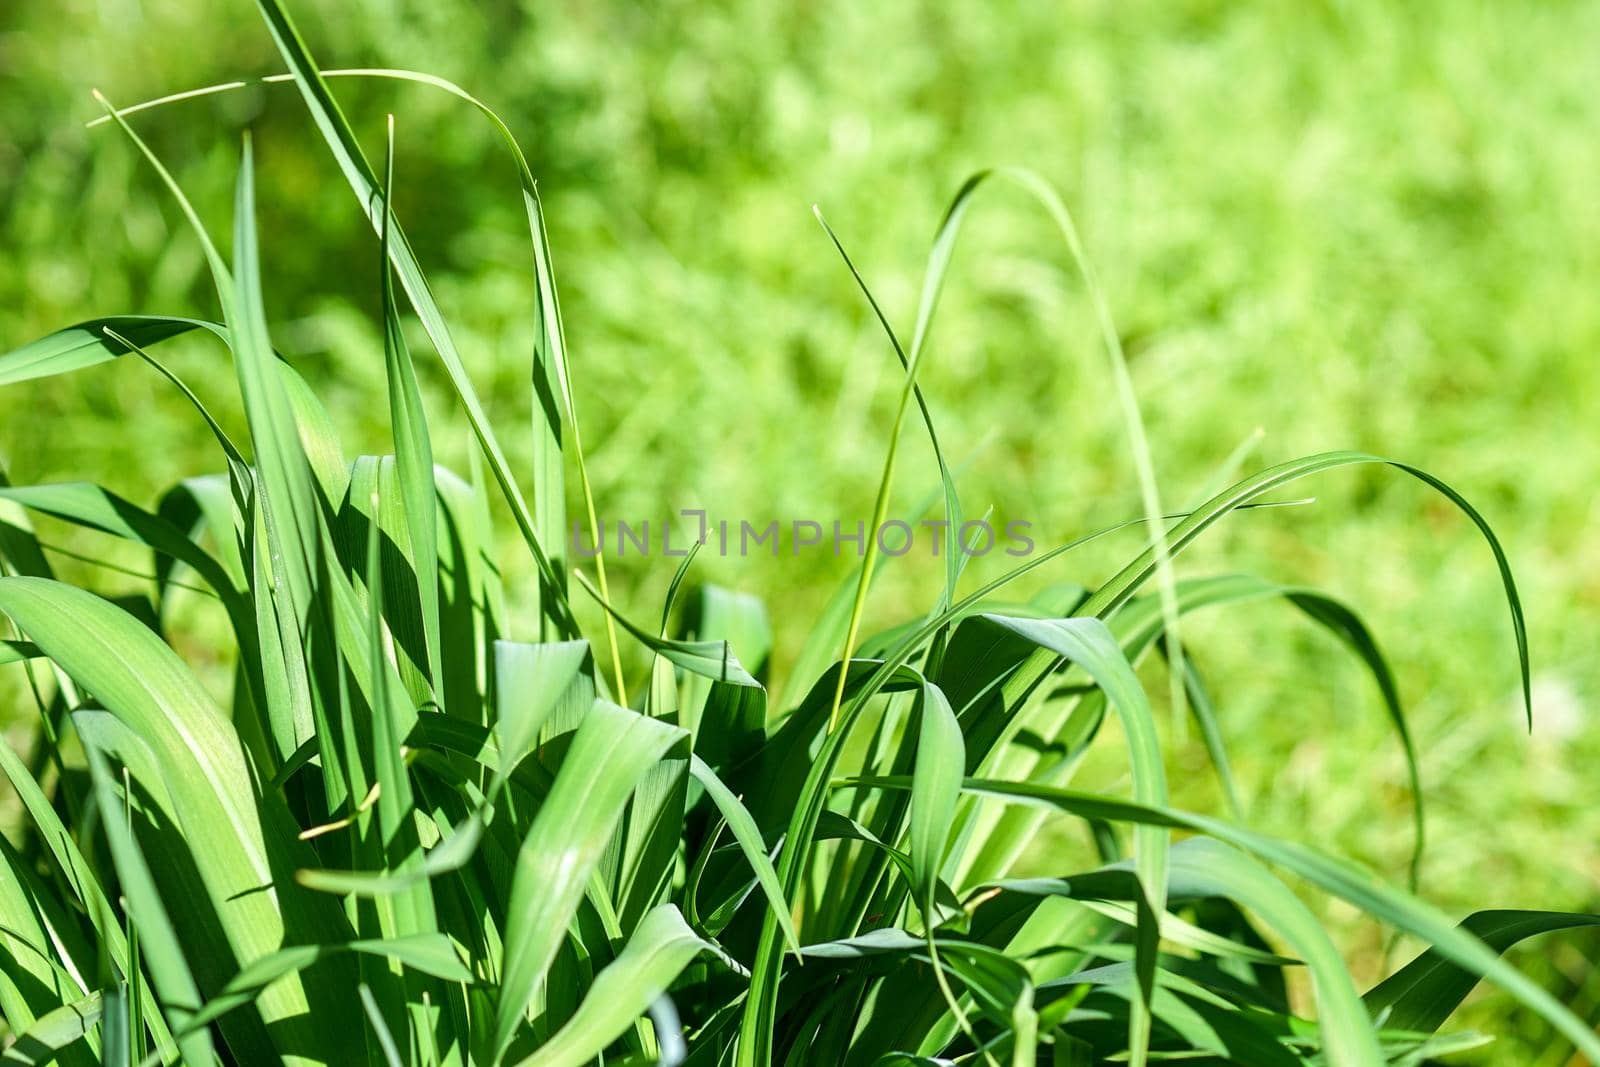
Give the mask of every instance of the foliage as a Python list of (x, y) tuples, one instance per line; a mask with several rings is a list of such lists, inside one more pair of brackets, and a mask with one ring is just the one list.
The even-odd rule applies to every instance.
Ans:
[[(1522, 608), (1504, 551), (1482, 515), (1432, 474), (1361, 452), (1324, 452), (1261, 470), (1181, 513), (1163, 513), (1122, 352), (1065, 207), (1031, 174), (1008, 172), (1054, 218), (1099, 313), (1139, 471), (1145, 516), (1101, 533), (1144, 530), (1148, 543), (1094, 591), (1059, 584), (1024, 602), (1008, 599), (1008, 583), (1102, 536), (1069, 542), (964, 595), (961, 546), (947, 542), (945, 582), (924, 615), (858, 641), (866, 600), (884, 558), (870, 552), (806, 638), (805, 670), (769, 697), (767, 622), (752, 599), (704, 584), (675, 610), (693, 556), (684, 559), (654, 630), (615, 612), (600, 555), (590, 592), (607, 612), (603, 626), (584, 627), (568, 580), (565, 461), (594, 520), (541, 204), (526, 160), (491, 111), (442, 82), (500, 128), (517, 162), (538, 289), (525, 342), (536, 412), (530, 497), (500, 441), (390, 202), (394, 137), (380, 178), (277, 0), (260, 4), (294, 85), (378, 237), (390, 455), (346, 459), (320, 399), (273, 349), (265, 314), (251, 143), (239, 170), (230, 262), (121, 113), (109, 113), (167, 181), (199, 239), (223, 312), (220, 322), (126, 315), (77, 324), (0, 358), (0, 385), (141, 359), (178, 391), (212, 432), (222, 472), (188, 477), (149, 511), (89, 482), (0, 487), (0, 610), (18, 630), (0, 649), (34, 683), (43, 740), (31, 764), (4, 747), (0, 760), (29, 817), (26, 841), (0, 850), (0, 1001), (18, 1062), (536, 1063), (1080, 1063), (1180, 1054), (1211, 1063), (1417, 1063), (1479, 1039), (1436, 1032), (1483, 974), (1595, 1058), (1600, 1044), (1585, 1024), (1498, 955), (1523, 938), (1596, 921), (1556, 912), (1480, 912), (1458, 927), (1421, 899), (1326, 853), (1170, 805), (1158, 715), (1134, 667), (1158, 650), (1169, 668), (1175, 711), (1192, 714), (1222, 784), (1232, 778), (1202, 674), (1183, 654), (1179, 620), (1201, 607), (1280, 597), (1348, 646), (1375, 681), (1416, 785), (1416, 755), (1389, 667), (1360, 617), (1332, 596), (1242, 576), (1176, 580), (1170, 563), (1218, 523), (1302, 479), (1343, 467), (1387, 465), (1420, 480), (1465, 513), (1485, 537), (1504, 585), (1531, 714)], [(938, 234), (910, 344), (884, 325), (905, 369), (875, 513), (888, 515), (902, 421), (915, 400), (940, 464), (943, 515), (958, 529), (962, 510), (917, 381), (938, 292), (981, 174), (962, 187)], [(153, 595), (116, 603), (56, 579), (28, 515), (67, 522), (148, 551)], [(1312, 914), (1272, 867), (1432, 946), (1365, 996)], [(248, 454), (150, 348), (198, 330), (229, 350), (249, 433)], [(438, 465), (399, 304), (403, 295), (443, 368), (478, 445), (466, 478)], [(1052, 815), (1088, 829), (1098, 860), (1028, 874), (1024, 849)], [(229, 634), (233, 678), (220, 704), (178, 652), (187, 626)], [(1086, 757), (1109, 749), (1124, 754), (1133, 797), (1071, 787)], [(501, 569), (490, 515), (507, 510), (530, 564)], [(619, 642), (648, 650), (649, 676), (629, 702)], [(1314, 1020), (1294, 993), (1309, 984)]]

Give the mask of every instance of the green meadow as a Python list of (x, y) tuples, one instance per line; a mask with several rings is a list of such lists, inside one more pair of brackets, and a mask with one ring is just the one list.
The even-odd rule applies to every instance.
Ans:
[[(1449, 924), (1485, 909), (1600, 912), (1600, 733), (1588, 720), (1600, 692), (1599, 374), (1600, 330), (1600, 3), (940, 4), (300, 3), (253, 6), (204, 0), (15, 0), (0, 11), (0, 612), (0, 720), (13, 753), (0, 786), (1, 1033), (19, 1038), (75, 998), (97, 1021), (53, 1030), (61, 1062), (786, 1064), (1154, 1062), (1200, 1050), (1198, 1063), (1575, 1065), (1600, 1019), (1599, 933), (1580, 924), (1490, 952)], [(833, 552), (829, 526), (946, 519), (1027, 524), (1035, 553), (974, 555), (958, 574), (925, 531), (906, 554)], [(618, 520), (691, 541), (688, 513), (786, 531), (777, 551), (615, 552)], [(1436, 475), (1476, 511), (1395, 467), (1342, 461), (1230, 503), (1194, 542), (1169, 541), (1252, 474), (1337, 450), (1382, 456)], [(135, 314), (221, 321), (230, 338), (100, 321), (71, 359), (27, 345), (73, 324)], [(1356, 1000), (1430, 947), (1475, 981)], [(436, 84), (338, 73), (377, 68), (426, 72), (480, 98), (522, 147), (526, 175), (492, 120)], [(1060, 887), (1002, 915), (1007, 900), (1088, 871), (1090, 907)], [(571, 545), (593, 543), (590, 512), (609, 527), (602, 572)], [(242, 894), (269, 868), (285, 887), (282, 907)], [(187, 892), (216, 901), (210, 920), (179, 932)], [(323, 998), (345, 1006), (346, 1046), (326, 1038)], [(688, 1061), (674, 1057), (663, 1005), (687, 1027)], [(60, 484), (95, 483), (135, 509), (107, 519), (106, 498)], [(964, 194), (987, 167), (1025, 167), (1038, 187), (999, 175)], [(1009, 581), (1017, 565), (1126, 521)], [(794, 521), (820, 524), (820, 546), (792, 548)], [(1425, 802), (1426, 848), (1417, 856), (1413, 771)], [(118, 115), (135, 104), (205, 86), (218, 91)]]

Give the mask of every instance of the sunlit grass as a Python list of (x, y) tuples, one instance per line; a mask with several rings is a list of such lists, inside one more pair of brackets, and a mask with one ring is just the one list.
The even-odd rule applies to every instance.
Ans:
[[(1147, 515), (1096, 544), (1124, 567), (1086, 575), (1074, 554), (1031, 561), (1053, 577), (1084, 576), (1090, 588), (1072, 596), (1059, 586), (1029, 600), (995, 577), (946, 570), (906, 614), (913, 625), (879, 634), (868, 621), (869, 582), (846, 576), (849, 609), (814, 624), (782, 611), (770, 629), (836, 655), (820, 677), (776, 678), (750, 601), (691, 581), (682, 618), (702, 620), (694, 632), (656, 636), (655, 619), (681, 616), (614, 603), (622, 627), (575, 604), (567, 582), (564, 470), (582, 471), (542, 215), (521, 167), (537, 290), (522, 340), (524, 378), (532, 371), (562, 402), (535, 405), (535, 459), (526, 468), (501, 445), (387, 195), (276, 4), (264, 6), (295, 84), (374, 226), (391, 457), (345, 461), (335, 419), (271, 346), (247, 150), (226, 258), (186, 207), (205, 250), (232, 353), (246, 449), (219, 422), (201, 478), (176, 487), (153, 512), (85, 483), (8, 488), (0, 606), (20, 634), (0, 654), (41, 696), (36, 766), (5, 762), (29, 826), (14, 855), (1, 1006), (12, 1032), (73, 1059), (132, 1062), (147, 1053), (202, 1062), (673, 1062), (677, 1021), (686, 1024), (691, 1062), (871, 1063), (894, 1054), (1033, 1063), (1201, 1049), (1215, 1060), (1372, 1063), (1446, 1050), (1473, 1037), (1428, 1038), (1474, 981), (1430, 956), (1363, 1000), (1313, 913), (1248, 854), (1486, 972), (1575, 1042), (1594, 1037), (1549, 997), (1445, 917), (1387, 882), (1242, 825), (1170, 807), (1167, 784), (1173, 726), (1157, 714), (1168, 691), (1178, 724), (1188, 705), (1224, 795), (1234, 796), (1227, 722), (1216, 719), (1202, 673), (1159, 684), (1153, 702), (1134, 672), (1180, 614), (1211, 605), (1282, 599), (1357, 653), (1416, 783), (1400, 693), (1360, 618), (1336, 599), (1251, 578), (1187, 579), (1157, 588), (1168, 557), (1238, 509), (1337, 467), (1382, 466), (1365, 453), (1321, 453), (1248, 476), (1182, 513), (1160, 515), (1151, 464), (1141, 464)], [(193, 325), (168, 318), (96, 320), (21, 349), (0, 361), (0, 383), (159, 358), (146, 350)], [(153, 579), (124, 604), (133, 615), (52, 578), (29, 512), (120, 539)], [(397, 301), (403, 295), (471, 426), (476, 449), (463, 477), (435, 470), (432, 439), (455, 419), (428, 417)], [(1497, 949), (1526, 934), (1589, 921), (1551, 913), (1486, 913), (1470, 926)], [(156, 634), (187, 651), (233, 645), (238, 671), (218, 701)], [(1522, 617), (1506, 559), (1484, 520), (1443, 484), (1416, 473), (1468, 513), (1492, 547), (1518, 643), (1503, 645), (1508, 677), (1522, 648)], [(1073, 791), (1074, 771), (1089, 753), (1126, 768), (1105, 787)], [(1144, 449), (1129, 393), (1094, 392)], [(1287, 1002), (1285, 973), (1303, 966), (1316, 1002)], [(202, 624), (181, 608), (191, 585), (211, 589)], [(1124, 374), (1119, 333), (1104, 320), (1113, 375)], [(1265, 676), (1282, 653), (1275, 640), (1251, 649)], [(1042, 827), (1077, 847), (1030, 849)], [(784, 706), (768, 706), (766, 681), (784, 681)], [(509, 559), (490, 524), (514, 531)], [(359, 1001), (368, 1030), (342, 1023)], [(1315, 824), (1289, 836), (1323, 846)]]

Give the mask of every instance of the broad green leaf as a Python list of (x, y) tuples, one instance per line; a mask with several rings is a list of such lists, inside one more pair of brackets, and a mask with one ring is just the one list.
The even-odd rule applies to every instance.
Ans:
[(696, 935), (687, 925), (675, 906), (663, 903), (644, 917), (617, 958), (595, 977), (577, 1011), (550, 1040), (521, 1062), (521, 1067), (580, 1067), (591, 1062), (613, 1041), (622, 1035), (664, 992), (694, 958), (707, 951), (720, 955), (717, 949)]
[(679, 729), (603, 701), (597, 701), (579, 727), (545, 803), (540, 808), (517, 856), (506, 934), (506, 961), (495, 1027), (495, 1048), (502, 1055), (516, 1034), (564, 938), (590, 878), (632, 792), (648, 770), (687, 734)]
[[(174, 1029), (179, 1031), (201, 1006), (201, 996), (153, 877), (133, 834), (114, 816), (102, 821), (130, 916), (148, 944), (143, 951), (143, 960)], [(87, 761), (101, 810), (114, 813), (119, 809), (110, 769), (103, 755), (91, 745), (86, 746)], [(208, 1065), (217, 1061), (210, 1033), (201, 1029), (175, 1040), (184, 1060), (189, 1064)]]
[[(256, 796), (237, 734), (174, 652), (132, 617), (89, 593), (42, 578), (0, 577), (0, 609), (150, 750), (161, 777), (142, 783), (155, 794), (171, 794), (169, 818), (183, 838), (204, 885), (217, 925), (188, 924), (191, 938), (213, 928), (224, 938), (201, 957), (210, 970), (227, 966), (228, 957), (251, 959), (278, 948), (287, 929), (317, 940), (338, 940), (343, 921), (334, 907), (277, 878), (301, 865), (288, 813), (272, 795)], [(305, 987), (288, 981), (261, 998), (262, 1015), (269, 1021), (281, 1020), (288, 1033), (314, 1029)], [(163, 864), (178, 857), (160, 857)]]
[(102, 998), (99, 992), (91, 992), (79, 999), (52, 1009), (36, 1019), (22, 1033), (13, 1035), (11, 1042), (0, 1056), (0, 1064), (41, 1067), (45, 1064), (69, 1062), (68, 1050), (91, 1033), (102, 1017)]
[(589, 710), (594, 694), (586, 673), (592, 658), (587, 641), (528, 644), (502, 640), (494, 643), (497, 760), (496, 783), (503, 783), (540, 741), (548, 725), (557, 724), (565, 730)]
[(917, 898), (930, 932), (935, 924), (932, 908), (945, 848), (952, 832), (966, 760), (965, 748), (959, 724), (943, 692), (935, 685), (929, 684), (920, 695), (920, 723), (916, 748), (909, 816), (910, 855), (917, 880)]

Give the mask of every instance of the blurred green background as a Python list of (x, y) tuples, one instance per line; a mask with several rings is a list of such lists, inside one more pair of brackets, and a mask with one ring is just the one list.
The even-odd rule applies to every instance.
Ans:
[[(690, 506), (727, 518), (853, 520), (870, 513), (898, 365), (809, 208), (819, 203), (898, 326), (909, 333), (924, 256), (947, 199), (972, 169), (1001, 162), (1036, 167), (1064, 192), (1108, 290), (1144, 407), (1167, 502), (1191, 502), (1232, 450), (1259, 430), (1252, 467), (1336, 446), (1376, 450), (1436, 471), (1482, 508), (1506, 540), (1529, 610), (1539, 726), (1531, 740), (1519, 725), (1513, 643), (1490, 556), (1467, 522), (1416, 484), (1377, 469), (1315, 482), (1316, 506), (1242, 516), (1182, 564), (1187, 575), (1238, 569), (1322, 585), (1361, 606), (1396, 664), (1421, 752), (1433, 823), (1422, 891), (1444, 907), (1600, 908), (1599, 732), (1586, 721), (1600, 690), (1600, 531), (1594, 523), (1600, 335), (1600, 3), (931, 3), (301, 2), (293, 7), (323, 65), (414, 67), (456, 80), (501, 112), (524, 143), (546, 200), (586, 441), (603, 515), (656, 522)], [(85, 129), (96, 86), (118, 104), (282, 69), (250, 3), (213, 0), (9, 0), (0, 14), (0, 350), (98, 313), (218, 314), (195, 242), (152, 175), (114, 128)], [(1044, 216), (1014, 194), (987, 194), (958, 253), (923, 381), (970, 513), (1031, 521), (1042, 544), (1139, 512), (1137, 488), (1090, 311)], [(134, 123), (173, 168), (217, 234), (225, 234), (241, 129), (255, 131), (274, 340), (320, 389), (356, 451), (386, 451), (375, 241), (289, 88), (254, 87), (141, 115)], [(1403, 765), (1368, 679), (1322, 638), (1270, 604), (1199, 619), (1185, 631), (1213, 684), (1254, 824), (1358, 857), (1399, 879), (1408, 845)], [(484, 121), (425, 87), (340, 80), (335, 92), (378, 153), (386, 112), (398, 116), (397, 204), (504, 438), (526, 454), (532, 272), (513, 168)], [(129, 362), (0, 392), (0, 458), (15, 482), (93, 478), (144, 504), (176, 478), (220, 465), (205, 428), (150, 368)], [(771, 607), (781, 669), (849, 565), (824, 553), (801, 558), (703, 559), (703, 576), (761, 595)], [(1540, 943), (1517, 957), (1591, 1019), (1600, 1013), (1594, 937)], [(1505, 1035), (1473, 1063), (1563, 1064), (1541, 1027), (1486, 994), (1465, 1020)], [(887, 624), (930, 602), (941, 564), (909, 556), (886, 571), (871, 618)], [(231, 370), (213, 347), (172, 345), (175, 367), (232, 423)], [(654, 614), (673, 561), (618, 561), (618, 599), (641, 619)], [(1328, 908), (1367, 979), (1383, 965), (1382, 933)], [(1136, 546), (1130, 539), (1065, 562), (1047, 577), (1095, 582)], [(924, 440), (909, 432), (902, 500), (917, 500), (936, 483)], [(1176, 756), (1186, 804), (1217, 802), (1198, 750)], [(466, 433), (432, 374), (442, 452), (459, 463)]]

